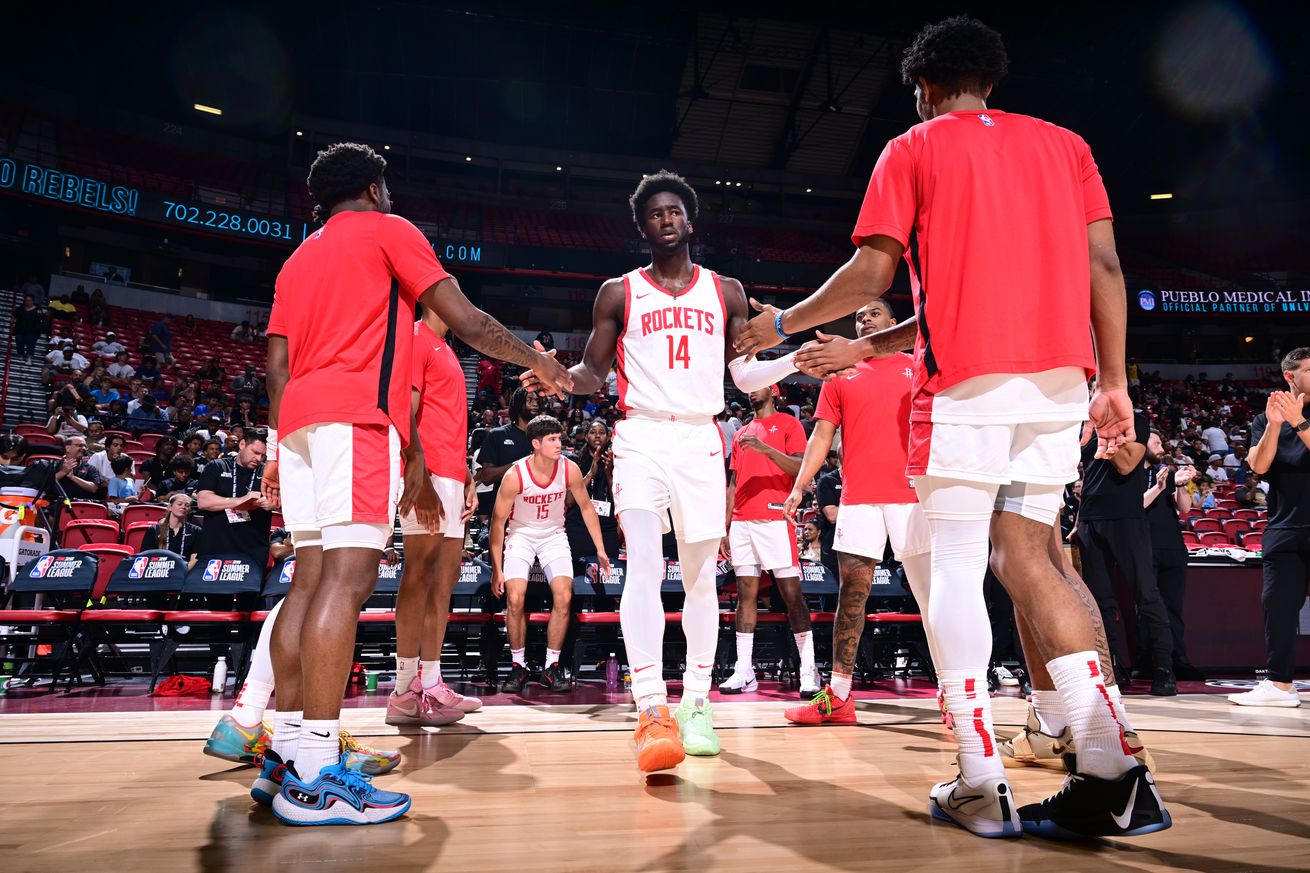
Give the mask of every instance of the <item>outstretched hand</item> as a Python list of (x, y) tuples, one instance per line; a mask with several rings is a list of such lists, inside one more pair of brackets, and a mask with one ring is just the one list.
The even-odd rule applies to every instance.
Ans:
[(825, 380), (853, 373), (855, 365), (865, 357), (866, 345), (859, 340), (853, 340), (816, 331), (817, 339), (806, 343), (797, 351), (793, 359), (798, 370), (815, 378)]
[(534, 341), (533, 346), (538, 353), (536, 362), (531, 369), (520, 376), (523, 386), (531, 391), (552, 394), (563, 399), (573, 390), (573, 377), (560, 361), (556, 360), (556, 350), (546, 351), (539, 341)]
[(744, 355), (749, 359), (759, 352), (779, 345), (782, 341), (775, 328), (776, 317), (780, 311), (777, 307), (762, 303), (751, 297), (748, 304), (759, 314), (749, 320), (741, 330), (734, 342), (734, 348), (737, 353)]

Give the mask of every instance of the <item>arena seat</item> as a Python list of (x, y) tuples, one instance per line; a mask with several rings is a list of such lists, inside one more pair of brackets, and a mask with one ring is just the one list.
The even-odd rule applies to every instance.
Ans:
[(1262, 551), (1262, 532), (1258, 531), (1249, 531), (1240, 535), (1240, 544), (1242, 548), (1251, 551)]
[(74, 499), (64, 506), (60, 519), (60, 532), (66, 529), (71, 522), (84, 520), (107, 520), (111, 517), (109, 509), (106, 503), (88, 500)]
[(79, 548), (91, 543), (108, 544), (118, 544), (120, 537), (120, 529), (117, 522), (106, 519), (89, 519), (69, 522), (64, 528), (60, 544), (67, 548)]
[(1232, 545), (1227, 535), (1222, 532), (1211, 531), (1200, 534), (1199, 538), (1202, 546), (1207, 548), (1222, 547)]
[(120, 525), (126, 530), (133, 524), (144, 523), (157, 523), (163, 516), (166, 510), (165, 505), (150, 503), (138, 503), (126, 506), (120, 518)]
[(1216, 532), (1222, 530), (1222, 526), (1219, 520), (1211, 518), (1200, 518), (1191, 520), (1192, 530), (1199, 535), (1208, 532)]
[[(61, 674), (67, 669), (70, 685), (77, 680), (75, 644), (82, 613), (98, 582), (100, 556), (76, 549), (59, 549), (25, 565), (7, 589), (12, 600), (42, 600), (42, 608), (18, 606), (0, 610), (0, 643), (7, 661), (37, 665), (48, 662), (51, 672), (51, 691), (59, 684)], [(44, 561), (48, 566), (65, 558), (91, 562), (93, 567), (70, 576), (53, 576), (36, 570)], [(53, 650), (49, 658), (26, 653), (37, 652), (42, 645), (51, 645)], [(25, 571), (31, 566), (38, 576)]]

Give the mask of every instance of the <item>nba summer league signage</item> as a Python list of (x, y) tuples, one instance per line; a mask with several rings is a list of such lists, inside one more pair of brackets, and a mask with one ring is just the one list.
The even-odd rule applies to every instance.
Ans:
[(1148, 313), (1243, 314), (1310, 313), (1310, 290), (1258, 291), (1200, 291), (1140, 290), (1137, 296), (1139, 310)]

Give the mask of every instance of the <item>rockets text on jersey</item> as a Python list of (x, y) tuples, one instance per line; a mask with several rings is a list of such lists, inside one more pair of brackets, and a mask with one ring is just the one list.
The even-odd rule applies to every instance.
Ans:
[(568, 489), (568, 462), (563, 457), (557, 461), (552, 475), (545, 481), (539, 481), (533, 476), (530, 456), (514, 463), (509, 474), (519, 477), (520, 491), (515, 497), (508, 525), (508, 533), (512, 535), (518, 530), (547, 531), (563, 529), (565, 514), (565, 495)]

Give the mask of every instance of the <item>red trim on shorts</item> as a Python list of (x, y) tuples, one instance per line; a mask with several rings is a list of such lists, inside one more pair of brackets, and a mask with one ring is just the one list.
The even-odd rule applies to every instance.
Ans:
[(789, 535), (791, 551), (792, 566), (799, 567), (799, 552), (796, 534), (798, 529), (787, 522), (784, 517), (783, 522)]
[(926, 475), (931, 453), (931, 442), (933, 423), (929, 421), (919, 421), (911, 420), (910, 424), (907, 457), (906, 475), (910, 477)]
[(632, 294), (630, 278), (626, 274), (622, 277), (624, 292), (624, 305), (622, 323), (616, 342), (616, 364), (617, 384), (619, 395), (619, 409), (624, 412), (630, 409), (626, 399), (628, 384), (626, 372), (624, 341), (630, 316)]
[(368, 424), (353, 424), (351, 434), (351, 450), (352, 466), (349, 486), (351, 490), (351, 520), (357, 523), (388, 524), (391, 520), (387, 514), (391, 484), (391, 469), (389, 433), (390, 425)]

